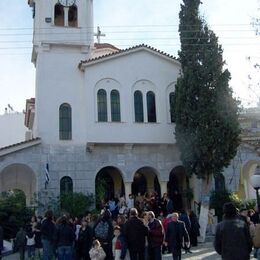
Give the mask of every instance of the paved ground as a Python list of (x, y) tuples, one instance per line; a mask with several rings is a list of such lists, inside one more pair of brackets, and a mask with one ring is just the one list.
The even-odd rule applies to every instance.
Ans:
[[(212, 242), (207, 242), (202, 244), (201, 245), (200, 243), (198, 247), (192, 248), (192, 254), (183, 254), (183, 255), (182, 259), (199, 260), (221, 260), (220, 256), (215, 252), (212, 246)], [(19, 260), (18, 254), (14, 254), (7, 256), (3, 257), (4, 260)], [(164, 255), (163, 258), (163, 260), (168, 260), (172, 259), (172, 256), (170, 255)], [(251, 259), (254, 259), (252, 256)]]

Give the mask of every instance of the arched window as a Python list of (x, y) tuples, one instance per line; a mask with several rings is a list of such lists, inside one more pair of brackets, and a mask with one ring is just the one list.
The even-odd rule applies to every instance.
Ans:
[(120, 108), (120, 95), (118, 90), (112, 90), (110, 95), (111, 103), (111, 118), (112, 122), (119, 122), (121, 121)]
[(68, 17), (68, 25), (71, 27), (76, 27), (78, 26), (77, 11), (77, 7), (78, 6), (74, 5), (69, 8)]
[(135, 122), (144, 122), (143, 107), (143, 99), (142, 92), (138, 90), (134, 92), (134, 102), (135, 118)]
[(169, 97), (170, 112), (170, 115), (171, 123), (174, 123), (175, 121), (173, 110), (174, 102), (174, 97), (175, 93), (174, 92), (170, 92)]
[(147, 92), (147, 112), (148, 122), (156, 122), (156, 108), (155, 99), (155, 95), (152, 91), (148, 91), (150, 92)]
[(98, 121), (101, 122), (107, 122), (107, 94), (105, 90), (104, 89), (100, 89), (99, 91), (98, 89), (97, 97), (98, 113)]
[(62, 104), (59, 109), (59, 134), (60, 140), (71, 140), (72, 138), (72, 123), (71, 108), (69, 104)]
[(54, 24), (57, 26), (64, 26), (64, 8), (61, 4), (57, 3), (55, 6), (54, 15)]
[(60, 194), (65, 194), (72, 193), (73, 191), (73, 182), (71, 178), (68, 176), (64, 176), (66, 177), (61, 178), (60, 183)]

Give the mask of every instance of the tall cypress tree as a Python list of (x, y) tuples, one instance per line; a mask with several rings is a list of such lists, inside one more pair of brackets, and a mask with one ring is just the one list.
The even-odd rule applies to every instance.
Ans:
[(211, 175), (217, 176), (230, 162), (235, 155), (240, 141), (239, 137), (240, 129), (238, 121), (238, 103), (233, 97), (232, 90), (229, 86), (230, 74), (228, 70), (223, 68), (225, 63), (222, 57), (223, 52), (222, 48), (218, 43), (218, 39), (212, 30), (209, 29), (206, 23), (199, 15), (199, 10), (200, 0), (183, 0), (179, 16), (180, 20), (179, 29), (181, 45), (181, 50), (179, 56), (182, 67), (181, 75), (177, 81), (173, 105), (172, 109), (174, 113), (176, 128), (175, 130), (177, 143), (181, 153), (181, 159), (186, 170), (189, 175), (195, 174), (200, 178), (207, 178)]

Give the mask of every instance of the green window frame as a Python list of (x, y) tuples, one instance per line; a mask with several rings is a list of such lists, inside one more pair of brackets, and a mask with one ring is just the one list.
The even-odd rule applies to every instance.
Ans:
[(135, 118), (135, 122), (144, 122), (143, 104), (143, 96), (141, 91), (138, 90), (134, 92), (134, 104)]
[(120, 95), (118, 90), (112, 90), (110, 94), (111, 108), (111, 121), (114, 122), (119, 122), (121, 121), (120, 104)]
[(60, 140), (71, 140), (72, 138), (72, 113), (71, 106), (68, 104), (65, 103), (61, 105), (59, 109), (59, 136)]
[(148, 122), (156, 122), (156, 111), (155, 96), (154, 92), (150, 91), (148, 91), (146, 96), (147, 98), (147, 116)]
[(101, 122), (107, 122), (107, 94), (105, 90), (103, 89), (99, 89), (97, 93), (97, 98), (98, 114), (98, 121)]
[(170, 92), (169, 94), (169, 98), (170, 112), (170, 117), (171, 123), (175, 123), (175, 119), (173, 111), (174, 109), (174, 100), (175, 94), (174, 92)]

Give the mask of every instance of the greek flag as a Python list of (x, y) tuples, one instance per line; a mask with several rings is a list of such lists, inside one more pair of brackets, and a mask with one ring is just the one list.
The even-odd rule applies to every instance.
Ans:
[(49, 165), (50, 164), (46, 163), (45, 170), (45, 189), (46, 189), (50, 179), (49, 176)]

